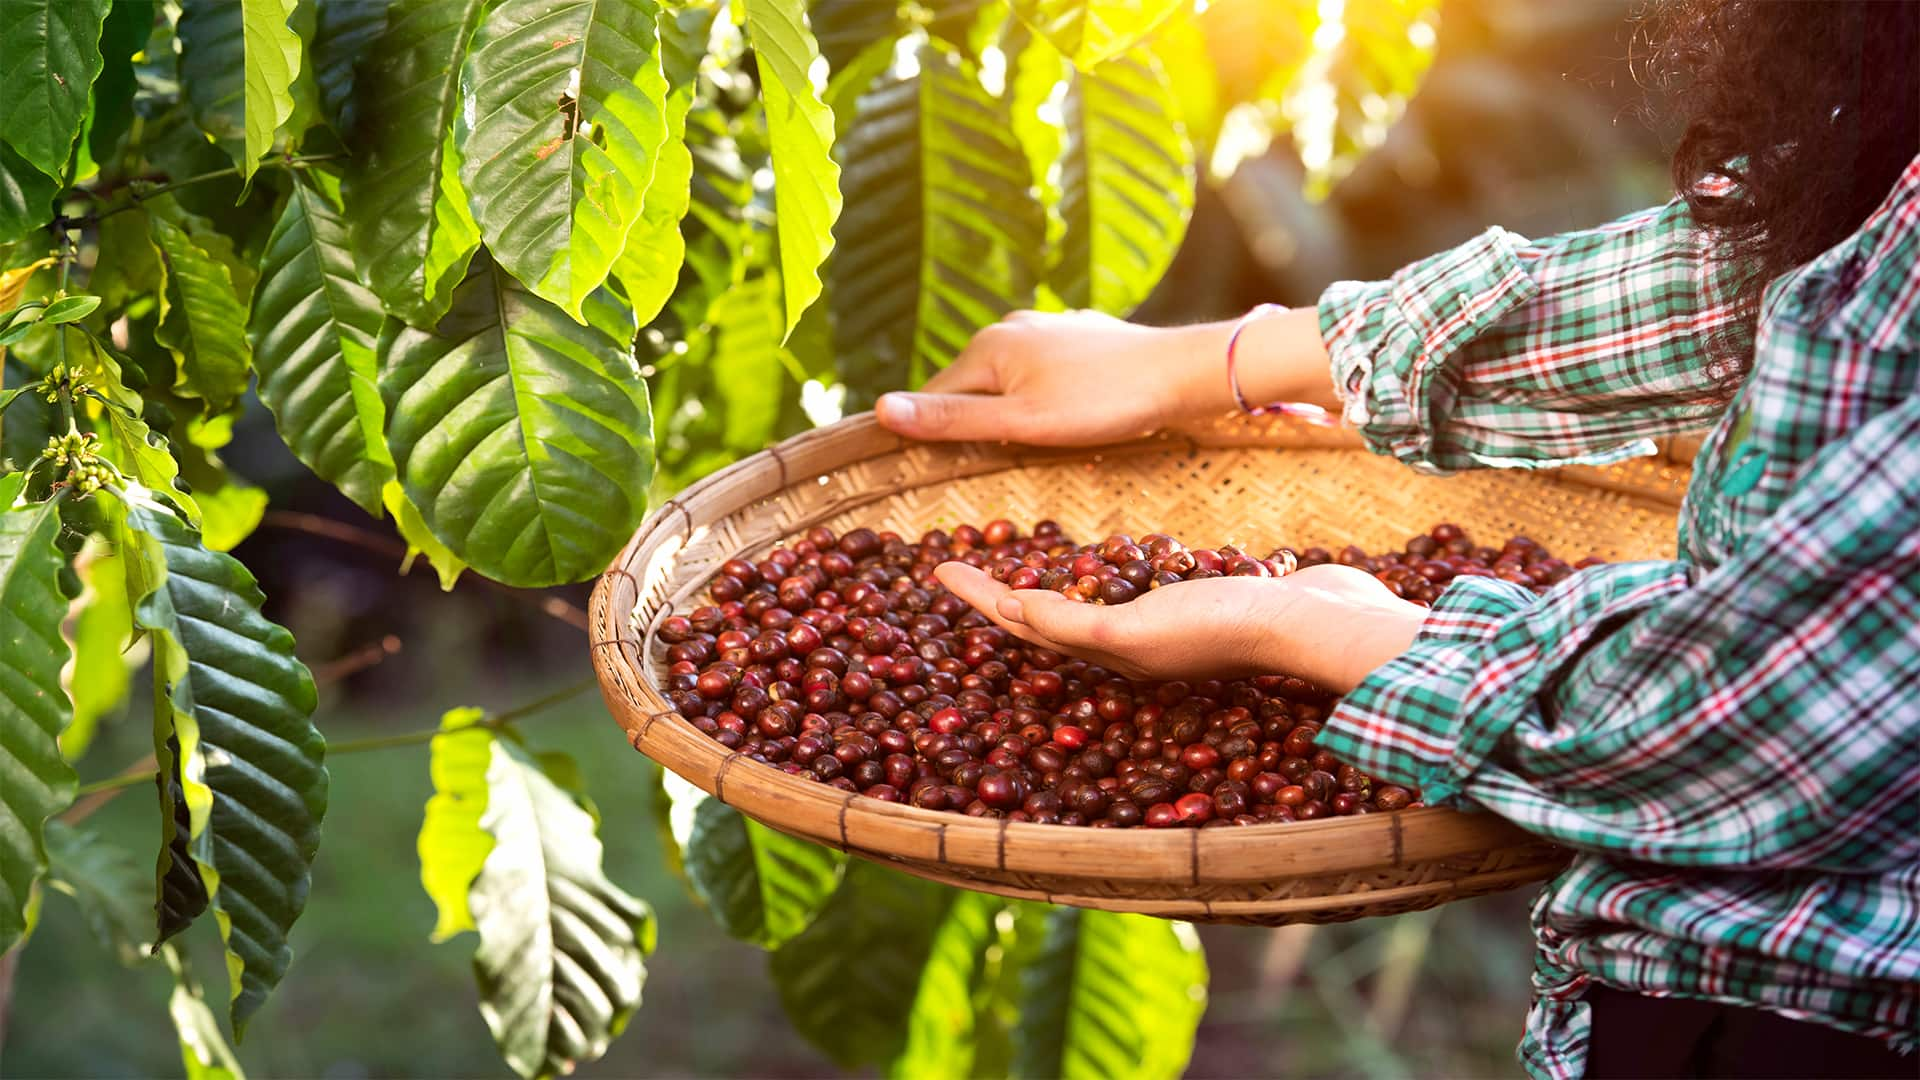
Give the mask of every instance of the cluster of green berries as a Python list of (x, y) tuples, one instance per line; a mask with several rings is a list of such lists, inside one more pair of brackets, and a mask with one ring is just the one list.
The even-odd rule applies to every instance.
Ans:
[(57, 468), (66, 467), (65, 483), (75, 491), (78, 497), (87, 497), (120, 478), (113, 466), (98, 456), (99, 443), (97, 435), (90, 432), (69, 431), (66, 435), (51, 438), (41, 454), (42, 459), (49, 461)]

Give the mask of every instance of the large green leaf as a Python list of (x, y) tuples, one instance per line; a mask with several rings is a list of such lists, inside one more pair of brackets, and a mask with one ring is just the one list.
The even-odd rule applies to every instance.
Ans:
[(1061, 908), (1051, 916), (1047, 945), (1027, 967), (1015, 1065), (1017, 1075), (1038, 1080), (1094, 1080), (1122, 1076), (1151, 1080), (1172, 1080), (1185, 1071), (1206, 997), (1206, 964), (1191, 927), (1146, 916)]
[(640, 217), (627, 236), (625, 247), (612, 270), (639, 323), (648, 324), (659, 313), (677, 286), (686, 249), (680, 223), (690, 206), (693, 157), (685, 141), (688, 115), (694, 98), (700, 62), (704, 54), (715, 12), (710, 8), (694, 6), (667, 12), (660, 21), (661, 62), (668, 86), (663, 110), (667, 136), (660, 148), (651, 183), (647, 186)]
[(0, 142), (0, 244), (8, 244), (19, 240), (51, 221), (53, 214), (53, 201), (59, 190), (58, 183), (40, 171), (5, 142)]
[(451, 124), (459, 101), (459, 72), (485, 0), (398, 0), (387, 10), (387, 23), (356, 70), (357, 125), (351, 144), (355, 153), (343, 188), (355, 261), (387, 310), (416, 325), (431, 326), (444, 311), (480, 239), (460, 180)]
[(1061, 183), (1064, 230), (1060, 251), (1049, 273), (1049, 284), (1066, 305), (1125, 316), (1147, 297), (1176, 253), (1192, 209), (1194, 193), (1193, 152), (1179, 125), (1172, 87), (1150, 52), (1142, 48), (1075, 75), (1065, 98), (1066, 144)]
[(292, 193), (261, 257), (261, 279), (254, 296), (249, 331), (259, 375), (258, 394), (275, 416), (282, 437), (294, 455), (370, 513), (380, 514), (382, 486), (394, 473), (383, 435), (384, 415), (377, 382), (376, 347), (383, 319), (378, 299), (358, 279), (347, 244), (347, 231), (337, 206), (337, 184), (329, 175), (304, 169), (295, 175)]
[(180, 785), (189, 813), (188, 851), (212, 900), (227, 946), (233, 986), (233, 1023), (238, 1033), (284, 974), (292, 955), (285, 936), (305, 905), (327, 794), (323, 739), (310, 720), (317, 699), (311, 675), (294, 656), (292, 635), (259, 613), (264, 597), (247, 569), (230, 556), (206, 549), (195, 532), (161, 506), (135, 497), (127, 512), (130, 525), (157, 544), (165, 571), (158, 587), (135, 603), (135, 620), (153, 635), (155, 670), (167, 683), (163, 697), (178, 747)]
[(144, 961), (155, 936), (147, 875), (130, 853), (91, 831), (81, 831), (56, 820), (48, 822), (45, 835), (48, 856), (47, 885), (72, 899), (98, 941), (114, 952), (119, 962), (130, 967)]
[(987, 894), (966, 891), (956, 898), (936, 931), (928, 959), (922, 970), (907, 1023), (907, 1042), (900, 1055), (889, 1063), (888, 1073), (898, 1080), (986, 1075), (976, 1064), (977, 1027), (980, 1011), (990, 1003), (983, 1001), (998, 959), (990, 950), (1003, 936), (998, 923), (1009, 904), (1005, 899)]
[(631, 314), (600, 292), (585, 307), (591, 324), (583, 326), (521, 285), (482, 254), (454, 296), (453, 307), (432, 332), (388, 321), (381, 340), (381, 388), (389, 419), (388, 437), (401, 484), (431, 530), (456, 556), (488, 576), (513, 585), (542, 586), (581, 580), (600, 571), (638, 525), (651, 469), (651, 426), (645, 389), (628, 346), (635, 331)]
[(479, 826), (493, 839), (493, 848), (470, 889), (469, 904), (481, 941), (473, 959), (483, 1015), (508, 1064), (526, 1078), (570, 1072), (577, 1064), (599, 1057), (639, 1005), (645, 973), (644, 958), (653, 948), (656, 929), (650, 907), (606, 879), (593, 817), (517, 748), (494, 738), (487, 776), (487, 808)]
[(0, 954), (11, 948), (25, 932), (29, 891), (47, 862), (41, 833), (47, 817), (72, 801), (75, 775), (60, 754), (57, 740), (72, 711), (58, 676), (70, 653), (59, 629), (69, 604), (59, 582), (65, 559), (56, 545), (60, 524), (56, 503), (48, 502), (0, 511), (0, 611), (6, 614), (0, 629)]
[(1013, 0), (1013, 9), (1020, 19), (1046, 37), (1082, 72), (1123, 53), (1145, 39), (1163, 21), (1190, 0)]
[(859, 383), (885, 387), (920, 381), (956, 356), (975, 331), (1032, 300), (1044, 234), (1042, 211), (1034, 198), (1026, 158), (1013, 139), (1007, 107), (983, 89), (971, 67), (947, 47), (935, 43), (921, 47), (917, 75), (885, 75), (861, 102), (859, 117), (845, 143), (847, 209), (838, 226), (840, 249), (833, 268), (837, 340), (853, 365), (873, 374)]
[(161, 766), (155, 777), (160, 799), (162, 840), (156, 861), (156, 897), (154, 907), (157, 941), (164, 942), (189, 927), (208, 907), (210, 900), (206, 883), (193, 854), (192, 817), (180, 779), (177, 740), (171, 737), (171, 718), (163, 672), (155, 671), (156, 730), (163, 723), (170, 735), (155, 748)]
[(812, 35), (804, 23), (804, 0), (743, 0), (748, 40), (753, 47), (758, 68), (772, 160), (780, 271), (785, 305), (783, 340), (822, 291), (819, 269), (835, 245), (835, 223), (841, 212), (840, 171), (831, 154), (834, 138), (834, 117), (811, 81), (810, 71), (819, 54)]
[(356, 65), (386, 30), (389, 0), (320, 0), (315, 32), (310, 51), (313, 58), (313, 73), (323, 113), (335, 130), (344, 134), (352, 132), (359, 115), (360, 102), (356, 90)]
[(727, 934), (767, 949), (777, 949), (803, 931), (838, 888), (846, 858), (837, 852), (787, 835), (755, 822), (675, 776), (664, 785), (674, 804), (670, 815), (674, 836), (691, 887)]
[(295, 104), (291, 89), (302, 64), (302, 44), (287, 20), (295, 13), (296, 0), (183, 0), (177, 27), (180, 81), (197, 126), (228, 151), (239, 166), (242, 177), (251, 177), (261, 156), (271, 148), (276, 130), (291, 116)]
[(212, 246), (205, 246), (169, 213), (149, 213), (149, 231), (166, 277), (156, 338), (173, 353), (179, 366), (182, 391), (205, 400), (208, 410), (217, 413), (228, 409), (246, 390), (250, 360), (246, 337), (246, 314), (229, 267)]
[(175, 979), (175, 986), (169, 1000), (169, 1014), (175, 1026), (181, 1049), (184, 1072), (187, 1080), (244, 1080), (244, 1074), (200, 988), (184, 961), (173, 947), (168, 946), (161, 950)]
[(423, 889), (435, 903), (438, 915), (431, 939), (439, 942), (475, 927), (468, 903), (469, 890), (495, 844), (480, 824), (488, 804), (487, 776), (492, 755), (493, 732), (477, 726), (485, 714), (478, 708), (455, 708), (442, 715), (441, 730), (431, 742), (430, 773), (434, 793), (426, 804), (417, 843)]
[(93, 97), (85, 127), (85, 141), (90, 157), (105, 163), (131, 125), (137, 81), (133, 57), (145, 49), (153, 33), (156, 15), (155, 0), (114, 0), (103, 24), (99, 44), (103, 67), (93, 86)]
[(841, 886), (808, 928), (772, 955), (770, 966), (785, 1012), (797, 1031), (845, 1069), (894, 1059), (907, 1042), (907, 1021), (915, 1004), (912, 992), (931, 953), (937, 930), (959, 892), (861, 860), (849, 862)]
[(109, 0), (7, 0), (0, 4), (0, 55), (6, 58), (7, 92), (0, 96), (0, 138), (48, 177), (62, 177), (87, 108), (91, 88), (103, 65), (99, 45)]
[(476, 32), (462, 74), (462, 105), (455, 128), (462, 159), (461, 176), (485, 241), (498, 263), (535, 293), (585, 323), (582, 305), (604, 282), (640, 215), (658, 152), (668, 133), (655, 0), (496, 0)]

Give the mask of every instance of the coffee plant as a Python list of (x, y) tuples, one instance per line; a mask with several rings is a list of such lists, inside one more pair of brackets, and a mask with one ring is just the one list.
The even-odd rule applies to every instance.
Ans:
[[(601, 570), (661, 496), (737, 457), (938, 369), (981, 327), (1016, 307), (1134, 309), (1159, 282), (1183, 236), (1199, 168), (1291, 138), (1312, 184), (1323, 187), (1389, 126), (1432, 50), (1434, 13), (1417, 0), (813, 0), (10, 0), (0, 6), (0, 684), (0, 953), (26, 942), (48, 893), (61, 893), (129, 965), (160, 956), (177, 978), (171, 1005), (189, 1075), (238, 1074), (237, 1059), (173, 936), (210, 917), (225, 944), (229, 1028), (236, 1039), (286, 974), (327, 807), (326, 743), (315, 723), (316, 683), (233, 547), (261, 522), (268, 499), (225, 460), (236, 417), (257, 397), (293, 456), (399, 535), (451, 585), (466, 572), (519, 588), (580, 582)], [(1184, 1067), (1204, 999), (1205, 967), (1189, 927), (1141, 917), (1055, 909), (938, 887), (783, 836), (667, 776), (659, 793), (661, 826), (692, 890), (729, 934), (762, 946), (792, 1024), (838, 1063), (901, 1075), (1172, 1076)], [(439, 731), (339, 746), (336, 753), (430, 741), (433, 790), (420, 830), (421, 883), (440, 911), (434, 940), (474, 931), (479, 1006), (507, 1064), (526, 1077), (559, 1073), (601, 1054), (637, 1008), (655, 929), (649, 908), (602, 873), (596, 816), (570, 762), (531, 746), (513, 710), (454, 708)], [(147, 785), (156, 799), (152, 850), (128, 853), (85, 828), (74, 765), (138, 676), (152, 679), (153, 759), (83, 789), (88, 801)]]

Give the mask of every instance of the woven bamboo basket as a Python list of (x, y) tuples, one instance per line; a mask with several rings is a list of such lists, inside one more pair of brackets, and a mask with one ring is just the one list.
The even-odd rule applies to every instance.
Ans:
[(1025, 523), (1051, 517), (1083, 543), (1116, 532), (1163, 531), (1190, 541), (1264, 551), (1281, 544), (1390, 550), (1441, 520), (1458, 521), (1484, 540), (1525, 533), (1570, 559), (1593, 553), (1612, 560), (1669, 555), (1692, 447), (1669, 444), (1661, 455), (1616, 466), (1537, 472), (1491, 470), (1446, 478), (1424, 477), (1364, 450), (1351, 433), (1283, 418), (1236, 419), (1101, 448), (1061, 450), (1001, 444), (911, 444), (887, 433), (867, 413), (798, 436), (696, 483), (652, 513), (598, 584), (591, 601), (592, 653), (606, 702), (637, 750), (766, 825), (937, 881), (1014, 897), (1200, 921), (1275, 925), (1401, 913), (1545, 879), (1563, 865), (1568, 853), (1490, 815), (1435, 808), (1306, 822), (1198, 830), (1096, 830), (972, 818), (871, 799), (787, 775), (719, 745), (677, 716), (661, 691), (666, 666), (653, 633), (663, 618), (699, 605), (707, 581), (725, 559), (756, 554), (813, 526), (891, 528), (903, 534), (1002, 517)]

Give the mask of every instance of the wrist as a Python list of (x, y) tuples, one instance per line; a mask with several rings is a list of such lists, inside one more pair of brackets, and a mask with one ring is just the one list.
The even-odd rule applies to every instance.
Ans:
[(1294, 586), (1276, 594), (1276, 602), (1263, 621), (1271, 631), (1262, 635), (1255, 666), (1261, 670), (1295, 675), (1345, 695), (1377, 668), (1405, 652), (1412, 645), (1429, 612), (1424, 607), (1388, 594), (1355, 596), (1345, 588), (1335, 588), (1291, 575), (1282, 580)]
[[(1338, 411), (1340, 402), (1331, 380), (1327, 352), (1320, 333), (1317, 308), (1311, 306), (1261, 314), (1241, 327), (1239, 319), (1169, 329), (1171, 347), (1167, 350), (1176, 364), (1176, 386), (1166, 405), (1166, 422), (1217, 417), (1241, 409), (1233, 391), (1235, 381), (1248, 404), (1256, 407), (1274, 402), (1303, 402)], [(1228, 369), (1230, 342), (1235, 356), (1231, 377)]]

